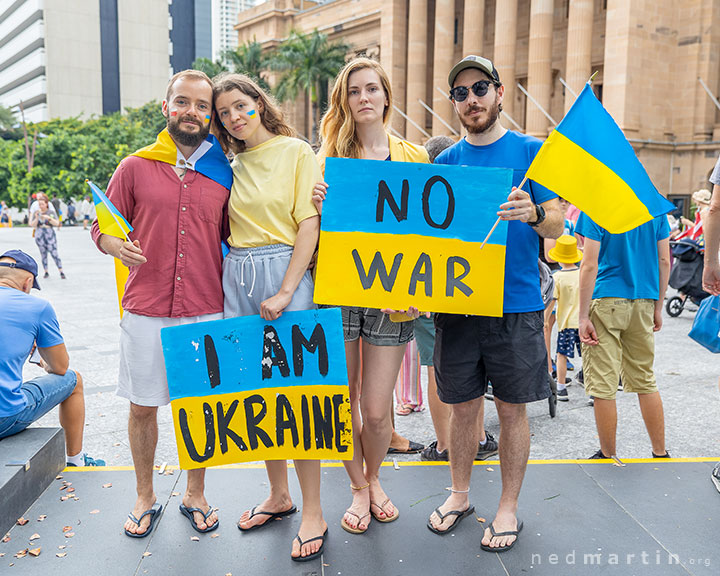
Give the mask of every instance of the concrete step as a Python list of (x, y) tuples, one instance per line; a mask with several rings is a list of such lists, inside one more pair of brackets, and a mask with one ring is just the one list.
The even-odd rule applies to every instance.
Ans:
[(58, 473), (66, 466), (64, 433), (61, 428), (29, 428), (19, 434), (0, 440), (0, 536), (8, 531), (50, 484)]

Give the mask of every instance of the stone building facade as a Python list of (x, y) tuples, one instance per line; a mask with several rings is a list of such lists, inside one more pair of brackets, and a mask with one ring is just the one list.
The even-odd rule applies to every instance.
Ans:
[[(720, 152), (720, 106), (710, 96), (720, 93), (720, 0), (478, 0), (331, 0), (320, 3), (309, 0), (270, 0), (240, 14), (236, 28), (240, 44), (255, 39), (270, 49), (286, 38), (292, 29), (307, 33), (316, 29), (353, 46), (351, 55), (363, 53), (379, 59), (391, 77), (395, 98), (394, 131), (414, 142), (422, 142), (429, 135), (444, 134), (459, 135), (461, 131), (447, 96), (447, 72), (458, 59), (472, 53), (492, 58), (506, 87), (503, 124), (544, 139), (561, 118), (592, 73), (597, 72), (592, 84), (598, 96), (627, 136), (658, 189), (678, 202), (687, 214), (691, 191), (709, 186), (707, 179)], [(301, 101), (288, 107), (294, 125), (303, 127), (304, 109)]]

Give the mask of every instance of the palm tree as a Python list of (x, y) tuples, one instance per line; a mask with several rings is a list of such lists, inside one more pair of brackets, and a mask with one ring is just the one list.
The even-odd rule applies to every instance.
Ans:
[(206, 73), (211, 78), (223, 72), (228, 71), (227, 67), (220, 61), (213, 62), (210, 58), (200, 57), (195, 60), (192, 64), (192, 68)]
[(323, 84), (333, 79), (345, 63), (345, 57), (351, 47), (347, 43), (329, 42), (327, 36), (316, 30), (309, 34), (301, 34), (293, 30), (286, 41), (279, 46), (271, 63), (272, 68), (282, 73), (275, 90), (277, 96), (281, 101), (294, 100), (302, 90), (304, 94), (306, 114), (305, 125), (305, 134), (312, 143), (316, 142), (316, 129), (319, 112), (319, 97)]
[(242, 73), (248, 75), (260, 85), (263, 90), (269, 91), (270, 87), (262, 74), (269, 69), (270, 58), (268, 54), (264, 52), (261, 44), (255, 40), (240, 46), (235, 50), (229, 50), (225, 51), (222, 58), (234, 72)]

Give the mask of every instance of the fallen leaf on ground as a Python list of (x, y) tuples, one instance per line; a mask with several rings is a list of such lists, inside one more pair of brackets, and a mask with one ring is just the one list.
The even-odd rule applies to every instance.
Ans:
[(69, 493), (75, 492), (75, 488), (73, 487), (69, 487), (67, 490), (68, 494)]
[(8, 534), (6, 534), (2, 540), (3, 543), (6, 543), (10, 541), (11, 539), (10, 535)]
[(219, 537), (219, 534), (215, 533), (216, 534), (211, 535), (211, 538), (215, 538)]
[(21, 558), (26, 556), (28, 551), (28, 549), (24, 549), (24, 550), (19, 551), (13, 556), (16, 558)]
[(62, 501), (64, 501), (68, 500), (68, 496), (63, 496), (59, 499)]
[(34, 533), (29, 539), (31, 541), (35, 540), (36, 539), (40, 538), (40, 535), (38, 533)]
[(72, 530), (72, 527), (70, 526), (63, 526), (62, 531), (64, 532), (62, 533), (68, 532)]
[(194, 536), (190, 538), (192, 542), (193, 541), (199, 541), (199, 537), (195, 536)]
[(55, 479), (58, 480), (62, 479), (64, 477), (61, 475), (57, 475)]
[(181, 493), (179, 492), (172, 492), (171, 496), (175, 497), (180, 496)]
[(56, 553), (56, 557), (61, 558), (65, 557), (68, 554), (64, 552), (60, 552), (62, 553)]
[(62, 550), (66, 549), (66, 545), (62, 545), (58, 546), (58, 549)]
[(119, 446), (122, 444), (118, 442), (117, 442), (112, 445), (115, 447)]
[(39, 548), (32, 549), (27, 552), (32, 556), (36, 557), (40, 555), (41, 551), (41, 547), (37, 547)]
[(480, 516), (476, 517), (478, 522), (483, 523), (487, 520), (486, 519), (482, 517), (478, 517)]
[(65, 490), (68, 486), (64, 484), (58, 489), (61, 491)]
[(145, 551), (147, 552), (144, 552), (142, 556), (144, 557), (148, 557), (152, 555), (152, 554), (153, 553)]
[(95, 509), (91, 511), (90, 510), (90, 514), (96, 514), (100, 512), (100, 510), (99, 509)]
[(37, 520), (39, 522), (40, 522), (44, 521), (47, 517), (47, 515), (40, 515)]
[(0, 553), (0, 557), (4, 557), (5, 555), (5, 553)]
[(29, 521), (30, 520), (23, 518), (25, 517), (19, 517), (21, 518), (17, 519), (17, 524), (22, 526), (28, 523)]
[(74, 537), (75, 533), (73, 532), (66, 532), (64, 536), (66, 537), (64, 538), (70, 538)]
[(491, 467), (487, 467), (486, 470), (492, 472), (495, 470)]
[(102, 485), (102, 488), (110, 488), (112, 487), (112, 483), (107, 483)]
[(166, 471), (162, 474), (165, 475), (174, 475), (174, 471), (172, 470), (164, 470)]

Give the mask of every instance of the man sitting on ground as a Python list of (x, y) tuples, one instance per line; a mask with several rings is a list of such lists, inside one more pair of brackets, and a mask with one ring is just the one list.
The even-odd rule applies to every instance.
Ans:
[[(32, 288), (40, 289), (37, 280), (38, 267), (34, 259), (20, 250), (9, 250), (0, 256), (0, 362), (0, 439), (19, 433), (59, 404), (61, 425), (66, 433), (67, 466), (105, 466), (105, 461), (91, 459), (82, 449), (85, 412), (82, 378), (79, 373), (68, 369), (69, 359), (55, 312), (49, 302), (29, 294)], [(37, 348), (39, 355), (38, 362), (49, 374), (22, 382), (22, 370), (25, 359)]]

